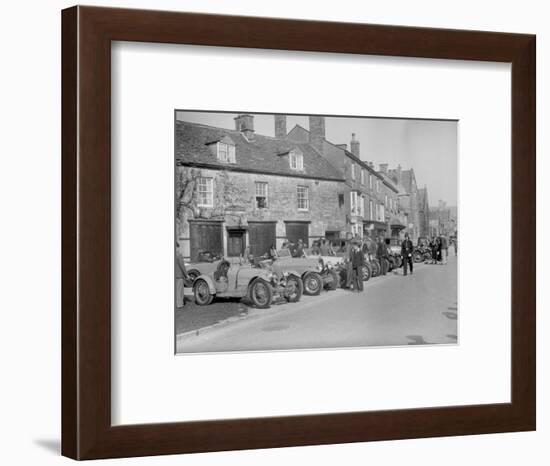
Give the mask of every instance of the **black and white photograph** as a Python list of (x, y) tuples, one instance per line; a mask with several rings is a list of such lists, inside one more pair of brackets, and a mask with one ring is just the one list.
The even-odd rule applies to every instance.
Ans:
[(340, 116), (209, 112), (175, 110), (175, 353), (290, 350), (413, 345), (458, 344), (457, 268), (458, 264), (457, 121)]

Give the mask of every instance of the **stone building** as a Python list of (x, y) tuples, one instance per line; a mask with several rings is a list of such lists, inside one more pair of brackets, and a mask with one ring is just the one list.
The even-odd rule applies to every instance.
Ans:
[(400, 207), (400, 188), (392, 178), (388, 175), (388, 164), (384, 163), (379, 165), (379, 174), (383, 180), (383, 199), (385, 207), (386, 217), (386, 236), (390, 236), (393, 238), (401, 238), (401, 234), (407, 227), (407, 219), (404, 213)]
[(457, 208), (454, 206), (447, 206), (446, 202), (439, 199), (437, 208), (430, 208), (430, 223), (432, 235), (437, 235), (456, 236), (457, 232)]
[(253, 256), (263, 255), (273, 244), (279, 249), (285, 239), (295, 242), (301, 239), (308, 245), (314, 239), (329, 235), (338, 235), (346, 229), (346, 216), (345, 201), (346, 184), (342, 174), (323, 158), (316, 148), (320, 141), (293, 141), (280, 136), (286, 132), (286, 119), (275, 116), (275, 137), (255, 134), (253, 115), (239, 115), (232, 130), (176, 120), (176, 234), (183, 256), (195, 261), (200, 251), (208, 251), (230, 256), (241, 256), (247, 248)]
[(422, 188), (418, 189), (418, 212), (419, 232), (419, 236), (424, 237), (429, 236), (430, 228), (429, 222), (430, 218), (430, 211), (429, 204), (427, 187), (425, 186)]
[(397, 186), (399, 190), (399, 205), (400, 209), (404, 214), (406, 219), (407, 231), (414, 243), (420, 235), (419, 198), (414, 169), (403, 170), (399, 164), (396, 169), (388, 169), (388, 175)]
[[(383, 179), (376, 171), (373, 166), (360, 158), (360, 143), (352, 133), (349, 148), (347, 144), (335, 144), (327, 140), (325, 136), (325, 118), (321, 116), (309, 116), (309, 131), (297, 124), (287, 135), (287, 140), (299, 143), (310, 142), (317, 152), (337, 170), (345, 180), (344, 194), (339, 202), (345, 210), (345, 229), (340, 232), (340, 236), (351, 233), (353, 236), (357, 234), (361, 236), (365, 234), (372, 236), (386, 234), (387, 226), (384, 199), (384, 192)], [(286, 121), (281, 114), (280, 121)], [(286, 129), (286, 123), (280, 125)], [(279, 136), (283, 136), (282, 131)]]

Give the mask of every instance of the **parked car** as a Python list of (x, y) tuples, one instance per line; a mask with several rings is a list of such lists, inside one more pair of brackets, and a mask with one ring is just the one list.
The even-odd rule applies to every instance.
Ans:
[(254, 267), (251, 265), (238, 262), (230, 263), (227, 259), (222, 259), (218, 263), (214, 271), (202, 274), (195, 279), (193, 287), (195, 302), (202, 306), (211, 304), (215, 297), (247, 297), (258, 309), (270, 308), (274, 297), (278, 296), (285, 299), (289, 302), (296, 302), (300, 300), (303, 289), (300, 277), (292, 274), (283, 274), (279, 276), (269, 270)]
[(296, 273), (300, 276), (303, 283), (303, 290), (305, 295), (319, 295), (323, 288), (332, 289), (336, 289), (339, 285), (339, 275), (334, 268), (327, 264), (326, 267), (320, 256), (316, 256), (299, 258), (279, 254), (279, 257), (270, 261), (271, 270), (275, 273), (280, 274), (286, 272), (292, 272)]
[(388, 238), (386, 241), (388, 247), (389, 259), (392, 265), (391, 268), (399, 268), (402, 266), (403, 260), (401, 253), (401, 248), (402, 240), (395, 238)]
[(431, 249), (427, 246), (422, 245), (415, 248), (413, 252), (413, 260), (415, 263), (419, 263), (427, 261), (431, 261), (432, 257)]
[(223, 257), (218, 253), (214, 253), (210, 251), (199, 251), (197, 259), (198, 261), (186, 264), (187, 273), (191, 282), (193, 282), (196, 278), (202, 274), (207, 274), (215, 271)]

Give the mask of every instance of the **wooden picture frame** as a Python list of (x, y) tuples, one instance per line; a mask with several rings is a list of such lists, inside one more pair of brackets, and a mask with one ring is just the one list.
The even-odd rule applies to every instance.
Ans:
[[(535, 196), (535, 37), (531, 35), (310, 21), (87, 7), (74, 7), (62, 11), (62, 454), (75, 459), (103, 458), (340, 443), (534, 430), (536, 416), (535, 301), (536, 297)], [(512, 249), (511, 403), (397, 410), (155, 424), (111, 426), (111, 45), (111, 41), (132, 41), (409, 57), (506, 62), (512, 65)]]

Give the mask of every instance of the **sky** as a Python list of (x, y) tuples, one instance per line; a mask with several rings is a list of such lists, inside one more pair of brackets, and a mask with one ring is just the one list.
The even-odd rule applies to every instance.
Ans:
[[(337, 117), (327, 116), (325, 120), (326, 139), (335, 144), (350, 143), (352, 132), (360, 142), (360, 156), (363, 161), (374, 162), (376, 170), (380, 163), (388, 163), (390, 168), (395, 168), (399, 163), (403, 169), (414, 168), (418, 188), (427, 186), (430, 206), (437, 206), (439, 200), (443, 200), (450, 206), (457, 206), (457, 184), (458, 180), (457, 167), (457, 122), (445, 120), (427, 120), (350, 117)], [(177, 118), (185, 121), (194, 122), (230, 129), (235, 129), (234, 119), (238, 113), (199, 112), (195, 111), (177, 111)], [(274, 137), (274, 119), (272, 114), (254, 114), (254, 128), (256, 133)], [(297, 124), (309, 129), (308, 115), (288, 115), (287, 120), (287, 132)]]

